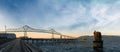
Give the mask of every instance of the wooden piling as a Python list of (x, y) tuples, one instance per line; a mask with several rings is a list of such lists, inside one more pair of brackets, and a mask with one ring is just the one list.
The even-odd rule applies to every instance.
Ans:
[(94, 39), (93, 44), (93, 48), (95, 52), (103, 52), (103, 42), (101, 33), (102, 32), (94, 31)]

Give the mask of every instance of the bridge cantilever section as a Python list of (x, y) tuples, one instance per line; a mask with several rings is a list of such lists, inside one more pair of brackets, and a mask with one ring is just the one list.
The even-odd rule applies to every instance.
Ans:
[(6, 29), (6, 32), (25, 32), (23, 31), (30, 32), (47, 32), (47, 30), (39, 29), (35, 29), (30, 27), (26, 25), (25, 26), (18, 28), (12, 28)]
[(24, 32), (24, 36), (27, 36), (27, 32), (37, 32), (48, 33), (52, 34), (52, 38), (54, 38), (54, 35), (60, 35), (60, 38), (64, 37), (73, 38), (73, 37), (65, 35), (62, 34), (58, 32), (53, 29), (47, 30), (41, 29), (37, 29), (30, 27), (27, 25), (24, 26), (19, 28), (11, 28), (4, 30), (7, 32)]
[(61, 33), (57, 32), (53, 29), (48, 30), (40, 29), (35, 29), (30, 27), (26, 25), (20, 28), (16, 28), (12, 29), (14, 28), (10, 29), (6, 29), (6, 32), (38, 32), (47, 33), (51, 33), (52, 34), (53, 33), (59, 35), (61, 35)]

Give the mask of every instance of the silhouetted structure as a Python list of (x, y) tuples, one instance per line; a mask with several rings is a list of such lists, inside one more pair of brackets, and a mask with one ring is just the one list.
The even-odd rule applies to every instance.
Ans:
[[(5, 32), (4, 30), (5, 33), (10, 32), (24, 32), (24, 37), (27, 37), (27, 32), (35, 32), (39, 33), (37, 32), (43, 33), (47, 33), (52, 34), (51, 38), (54, 39), (54, 35), (59, 35), (60, 37), (60, 39), (65, 38), (76, 38), (71, 36), (60, 34), (62, 33), (55, 31), (57, 30), (52, 29), (48, 30), (41, 29), (37, 29), (27, 26), (29, 25), (24, 25), (26, 26), (23, 26), (19, 28), (7, 28), (7, 30), (5, 25)], [(1, 32), (3, 32), (2, 30)]]
[(16, 35), (13, 33), (0, 33), (0, 45), (4, 43), (12, 40), (16, 38)]
[(94, 40), (97, 41), (101, 41), (102, 39), (101, 32), (94, 31)]
[(102, 32), (94, 31), (94, 39), (93, 44), (93, 48), (95, 52), (103, 52), (103, 42), (101, 33)]
[(6, 39), (4, 38), (9, 39), (15, 39), (16, 37), (17, 36), (13, 33), (0, 33), (0, 39)]

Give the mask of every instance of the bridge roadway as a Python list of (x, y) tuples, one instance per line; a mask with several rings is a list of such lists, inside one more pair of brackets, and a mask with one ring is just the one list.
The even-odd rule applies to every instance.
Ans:
[(43, 52), (41, 51), (37, 49), (36, 49), (28, 44), (22, 40), (18, 39), (17, 39), (15, 40), (14, 40), (10, 42), (4, 46), (2, 46), (4, 47), (0, 49), (0, 52)]

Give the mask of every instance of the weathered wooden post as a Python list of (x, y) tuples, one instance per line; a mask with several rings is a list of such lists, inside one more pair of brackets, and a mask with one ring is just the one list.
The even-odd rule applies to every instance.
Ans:
[(103, 52), (103, 42), (101, 33), (102, 32), (94, 31), (94, 39), (93, 44), (93, 48), (95, 52)]

